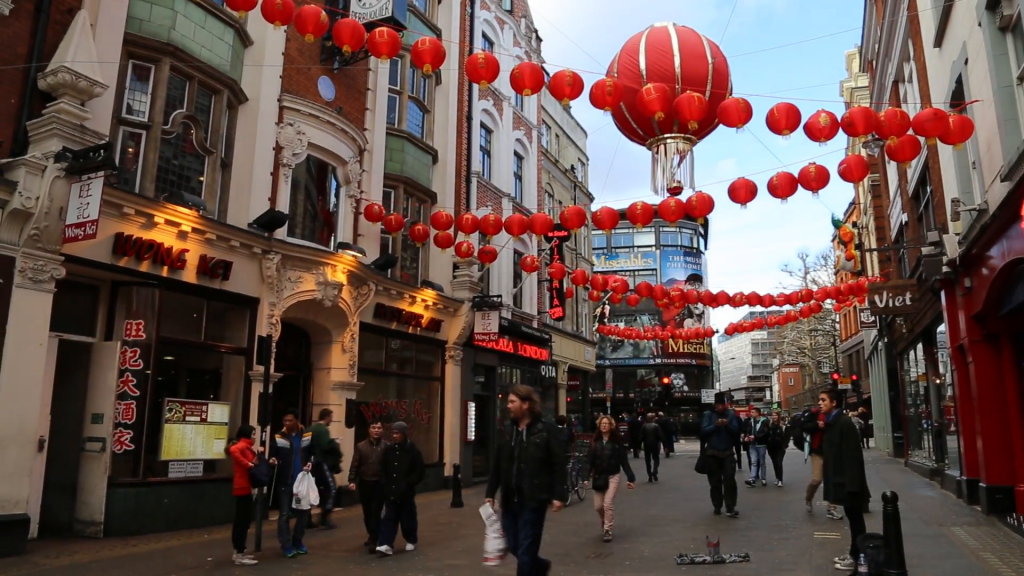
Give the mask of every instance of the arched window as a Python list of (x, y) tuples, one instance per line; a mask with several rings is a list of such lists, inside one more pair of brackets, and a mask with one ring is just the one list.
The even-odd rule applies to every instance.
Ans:
[(289, 237), (319, 245), (329, 249), (333, 248), (336, 241), (338, 209), (343, 184), (338, 177), (336, 169), (331, 163), (309, 153), (304, 160), (294, 166), (291, 177), (288, 230)]

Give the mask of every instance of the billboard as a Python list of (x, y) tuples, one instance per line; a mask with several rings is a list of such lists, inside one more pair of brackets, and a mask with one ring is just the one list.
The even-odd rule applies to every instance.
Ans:
[[(679, 287), (685, 290), (692, 289), (699, 291), (704, 290), (706, 279), (706, 264), (702, 253), (696, 248), (661, 249), (659, 274), (661, 283), (668, 289)], [(666, 309), (662, 312), (674, 314), (672, 327), (688, 328), (707, 327), (709, 319), (704, 304), (697, 303), (692, 305), (686, 305), (681, 309)]]
[(602, 253), (594, 255), (594, 272), (607, 273), (613, 273), (619, 271), (639, 270), (650, 269), (657, 269), (658, 265), (658, 253), (655, 251), (640, 251), (642, 252), (619, 253)]

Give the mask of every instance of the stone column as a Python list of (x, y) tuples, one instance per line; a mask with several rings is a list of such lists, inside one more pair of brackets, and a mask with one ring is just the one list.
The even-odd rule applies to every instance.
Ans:
[[(263, 385), (265, 374), (265, 370), (261, 368), (250, 371), (249, 374), (252, 384), (250, 392), (250, 408), (247, 421), (257, 429), (257, 438), (261, 441), (260, 445), (263, 446), (262, 428), (258, 422), (260, 394), (263, 390)], [(268, 393), (272, 393), (274, 384), (283, 375), (271, 372), (268, 389)], [(269, 430), (274, 430), (278, 423), (271, 422), (269, 425)]]
[(363, 387), (364, 383), (342, 379), (336, 380), (331, 383), (328, 405), (334, 412), (334, 423), (331, 427), (332, 436), (338, 439), (344, 458), (342, 465), (342, 473), (338, 476), (339, 486), (346, 485), (350, 466), (354, 455), (355, 435), (354, 429), (349, 429), (344, 425), (347, 401), (355, 400), (357, 392)]
[(558, 414), (567, 415), (567, 373), (569, 365), (568, 362), (556, 361), (557, 371), (556, 375), (557, 381), (557, 408)]
[(461, 346), (447, 345), (445, 352), (445, 403), (443, 408), (445, 416), (445, 444), (443, 448), (443, 460), (445, 464), (445, 475), (450, 476), (453, 472), (453, 465), (460, 462), (465, 433), (463, 427), (465, 405), (462, 392), (462, 369), (463, 351)]

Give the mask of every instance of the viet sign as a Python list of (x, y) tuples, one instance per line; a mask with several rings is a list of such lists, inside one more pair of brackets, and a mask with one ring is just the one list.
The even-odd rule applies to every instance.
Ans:
[(916, 280), (895, 280), (893, 281), (869, 284), (867, 297), (870, 311), (874, 316), (884, 315), (889, 316), (914, 314), (919, 310), (918, 287)]
[(63, 243), (66, 244), (94, 239), (97, 237), (104, 177), (100, 176), (84, 179), (71, 185), (68, 207), (66, 215), (63, 237)]
[(703, 389), (700, 391), (701, 395), (701, 404), (714, 404), (714, 398), (717, 390), (711, 389)]
[(212, 460), (225, 458), (224, 449), (228, 440), (231, 403), (168, 398), (164, 403), (163, 426), (161, 441), (161, 460)]

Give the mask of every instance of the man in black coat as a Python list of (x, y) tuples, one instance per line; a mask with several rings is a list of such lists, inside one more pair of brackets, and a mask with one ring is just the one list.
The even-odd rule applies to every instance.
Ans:
[(660, 452), (662, 444), (662, 432), (661, 428), (655, 421), (655, 414), (649, 413), (647, 416), (647, 423), (642, 426), (639, 436), (641, 436), (648, 478), (648, 482), (654, 482), (658, 481), (658, 471), (660, 463)]
[(644, 422), (640, 413), (629, 415), (628, 420), (628, 436), (630, 448), (634, 458), (639, 458), (641, 447), (643, 442), (641, 432)]
[(658, 414), (658, 424), (661, 429), (662, 437), (662, 444), (666, 458), (670, 458), (672, 453), (674, 453), (674, 443), (673, 439), (674, 435), (674, 424), (670, 418), (666, 417), (664, 413), (660, 412)]
[(408, 438), (408, 426), (403, 422), (397, 422), (392, 425), (392, 443), (385, 448), (381, 464), (384, 500), (384, 507), (379, 528), (379, 537), (377, 551), (381, 557), (393, 555), (393, 547), (399, 526), (406, 543), (405, 551), (415, 551), (418, 540), (418, 520), (415, 499), (416, 486), (424, 479), (425, 467), (422, 453)]
[(850, 526), (851, 542), (848, 556), (835, 559), (837, 569), (854, 571), (861, 551), (857, 545), (857, 538), (865, 533), (864, 505), (870, 497), (866, 476), (864, 460), (858, 431), (855, 424), (840, 408), (840, 392), (836, 389), (829, 389), (819, 394), (819, 406), (825, 417), (823, 448), (824, 459), (823, 478), (825, 499), (833, 505), (842, 505)]

